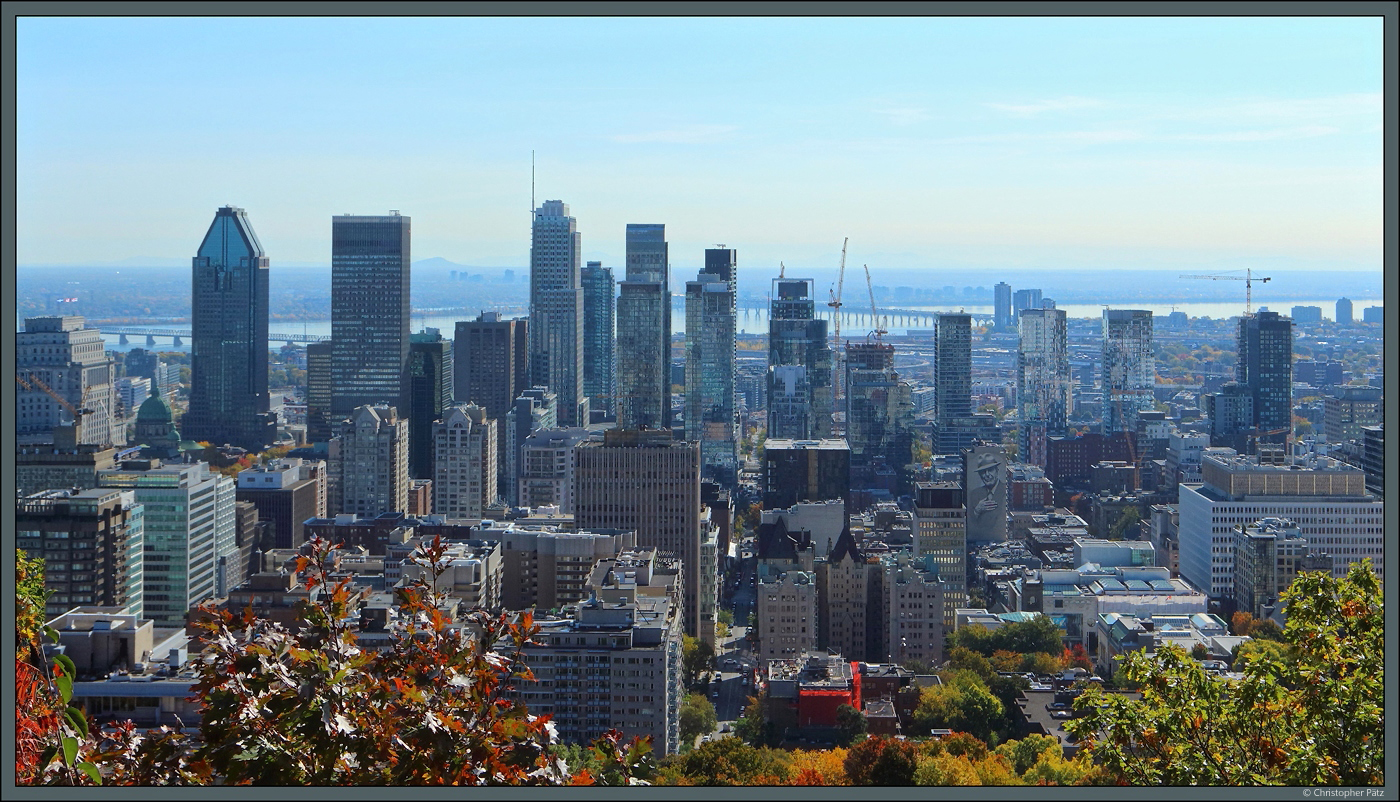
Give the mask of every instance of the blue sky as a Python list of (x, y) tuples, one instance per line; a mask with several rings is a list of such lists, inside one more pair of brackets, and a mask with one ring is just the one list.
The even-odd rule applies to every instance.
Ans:
[(413, 217), (415, 259), (438, 256), (463, 264), (517, 266), (528, 263), (530, 150), (537, 150), (537, 201), (560, 197), (578, 219), (586, 257), (621, 265), (626, 222), (665, 222), (676, 269), (700, 265), (703, 249), (720, 242), (739, 249), (741, 266), (833, 266), (848, 235), (852, 262), (892, 268), (1234, 268), (1262, 262), (1281, 268), (1380, 270), (1382, 251), (1382, 34), (1380, 18), (1293, 19), (727, 18), (19, 19), (18, 24), (18, 263), (93, 264), (139, 257), (186, 260), (193, 254), (217, 206), (245, 207), (273, 263), (329, 263), (330, 216), (399, 210)]

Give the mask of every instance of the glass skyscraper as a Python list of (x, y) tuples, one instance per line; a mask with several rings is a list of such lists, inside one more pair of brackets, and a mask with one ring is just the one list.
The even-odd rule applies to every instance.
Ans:
[(1258, 442), (1282, 444), (1292, 428), (1292, 320), (1275, 312), (1262, 311), (1239, 319), (1237, 345), (1236, 381), (1248, 387), (1253, 400), (1254, 426), (1258, 427)]
[(575, 218), (569, 215), (569, 206), (558, 200), (547, 200), (534, 211), (531, 248), (530, 351), (529, 375), (533, 383), (546, 386), (558, 395), (560, 425), (571, 426), (587, 424), (588, 401), (583, 392), (583, 363), (584, 305), (580, 263), (581, 243)]
[(827, 335), (827, 321), (814, 317), (813, 279), (774, 279), (770, 306), (768, 380), (768, 437), (804, 440), (830, 437), (832, 428), (832, 356)]
[(227, 206), (219, 208), (193, 260), (190, 404), (181, 426), (189, 439), (231, 444), (259, 452), (276, 440), (276, 419), (269, 411), (268, 382), (268, 297), (269, 261), (242, 208)]
[(400, 410), (409, 410), (407, 371), (410, 347), (410, 218), (395, 212), (387, 216), (334, 216), (332, 231), (332, 330), (333, 350), (331, 366), (332, 401), (331, 412), (335, 420), (345, 419), (360, 405), (388, 404)]
[(624, 429), (671, 429), (670, 334), (671, 320), (668, 249), (663, 224), (628, 224), (626, 230), (626, 280), (620, 283), (617, 310), (617, 345), (618, 427)]
[(612, 270), (602, 266), (601, 262), (588, 262), (581, 272), (584, 306), (583, 392), (589, 399), (591, 408), (595, 413), (600, 410), (608, 419), (616, 415), (613, 399), (615, 393), (614, 354), (615, 345), (614, 330), (616, 311), (616, 284)]
[(1046, 436), (1065, 436), (1072, 399), (1066, 313), (1062, 310), (1041, 308), (1021, 310), (1017, 367), (1018, 428), (1018, 461), (1043, 467), (1046, 463)]
[(701, 443), (702, 475), (730, 488), (736, 486), (738, 465), (735, 390), (736, 322), (736, 280), (737, 252), (733, 249), (706, 249), (706, 269), (686, 285), (685, 394), (685, 439)]
[(1137, 432), (1137, 411), (1152, 408), (1154, 403), (1155, 365), (1152, 349), (1153, 325), (1152, 313), (1148, 310), (1104, 309), (1103, 316), (1102, 381), (1103, 399), (1102, 432), (1108, 434), (1123, 431)]

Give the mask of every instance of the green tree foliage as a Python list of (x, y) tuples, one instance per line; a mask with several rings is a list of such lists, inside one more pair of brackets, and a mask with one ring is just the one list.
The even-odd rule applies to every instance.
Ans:
[(998, 650), (1024, 654), (1040, 652), (1059, 657), (1063, 650), (1060, 630), (1048, 616), (1041, 615), (1024, 622), (1012, 622), (993, 630), (977, 625), (968, 626), (958, 630), (949, 639), (950, 650), (961, 646), (989, 658)]
[(1123, 510), (1116, 522), (1110, 528), (1106, 539), (1111, 540), (1121, 540), (1128, 536), (1135, 536), (1138, 524), (1141, 519), (1141, 514), (1136, 506), (1127, 506)]
[(1336, 580), (1323, 573), (1302, 573), (1282, 596), (1289, 616), (1284, 638), (1294, 651), (1293, 659), (1280, 660), (1266, 652), (1244, 662), (1242, 680), (1224, 680), (1207, 675), (1178, 648), (1170, 647), (1153, 655), (1133, 653), (1126, 662), (1127, 677), (1143, 684), (1141, 702), (1089, 690), (1074, 705), (1082, 715), (1068, 725), (1116, 781), (1144, 785), (1376, 785), (1384, 782), (1384, 703), (1383, 608), (1378, 581), (1368, 561), (1354, 565), (1344, 579)]
[(683, 680), (687, 688), (696, 689), (702, 685), (702, 675), (715, 667), (715, 654), (712, 646), (700, 639), (689, 636), (684, 636), (682, 669), (683, 673)]
[(1191, 657), (1196, 660), (1206, 660), (1209, 656), (1209, 650), (1204, 643), (1198, 643), (1193, 644), (1191, 651)]
[(713, 732), (718, 722), (716, 710), (711, 702), (702, 694), (689, 694), (680, 709), (680, 733), (682, 740), (689, 741), (699, 735)]
[(718, 786), (773, 785), (786, 783), (789, 778), (788, 756), (777, 750), (752, 746), (737, 738), (722, 738), (704, 744), (689, 753), (668, 759), (659, 774), (659, 783), (686, 785)]
[(907, 786), (913, 784), (915, 771), (917, 767), (918, 750), (916, 746), (907, 741), (877, 736), (862, 741), (850, 747), (844, 765), (848, 777), (854, 786)]
[(764, 710), (766, 693), (761, 691), (758, 697), (749, 696), (742, 716), (735, 724), (734, 730), (737, 736), (749, 744), (756, 746), (777, 746), (781, 735), (775, 724), (767, 719)]
[(868, 723), (866, 717), (861, 711), (850, 705), (843, 704), (836, 710), (836, 724), (840, 734), (839, 739), (840, 746), (848, 746), (859, 738), (868, 732)]
[(945, 674), (944, 684), (922, 688), (919, 702), (912, 716), (911, 731), (917, 734), (927, 734), (933, 729), (949, 729), (959, 732), (969, 733), (986, 742), (1001, 723), (1004, 710), (1002, 703), (975, 674), (968, 672), (955, 672), (951, 675)]
[(734, 622), (733, 611), (726, 608), (727, 609), (722, 609), (717, 613), (716, 620), (720, 623), (732, 626)]

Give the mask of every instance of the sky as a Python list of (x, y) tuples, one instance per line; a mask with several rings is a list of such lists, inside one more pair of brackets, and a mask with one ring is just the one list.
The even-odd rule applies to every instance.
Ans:
[(17, 26), (17, 264), (189, 263), (219, 205), (244, 207), (273, 264), (329, 264), (331, 215), (401, 212), (412, 217), (414, 260), (438, 256), (468, 266), (528, 265), (532, 150), (535, 154), (535, 202), (562, 198), (578, 221), (585, 258), (622, 266), (626, 223), (666, 223), (673, 271), (702, 264), (704, 247), (737, 247), (741, 269), (834, 267), (847, 236), (850, 264), (893, 269), (1232, 269), (1269, 263), (1276, 269), (1382, 269), (1382, 27), (1381, 18), (21, 18)]

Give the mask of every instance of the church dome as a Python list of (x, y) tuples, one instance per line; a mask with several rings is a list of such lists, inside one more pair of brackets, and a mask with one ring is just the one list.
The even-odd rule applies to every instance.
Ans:
[(173, 422), (173, 412), (161, 394), (157, 393), (150, 396), (143, 402), (138, 411), (137, 418), (137, 423), (146, 423), (167, 424)]

